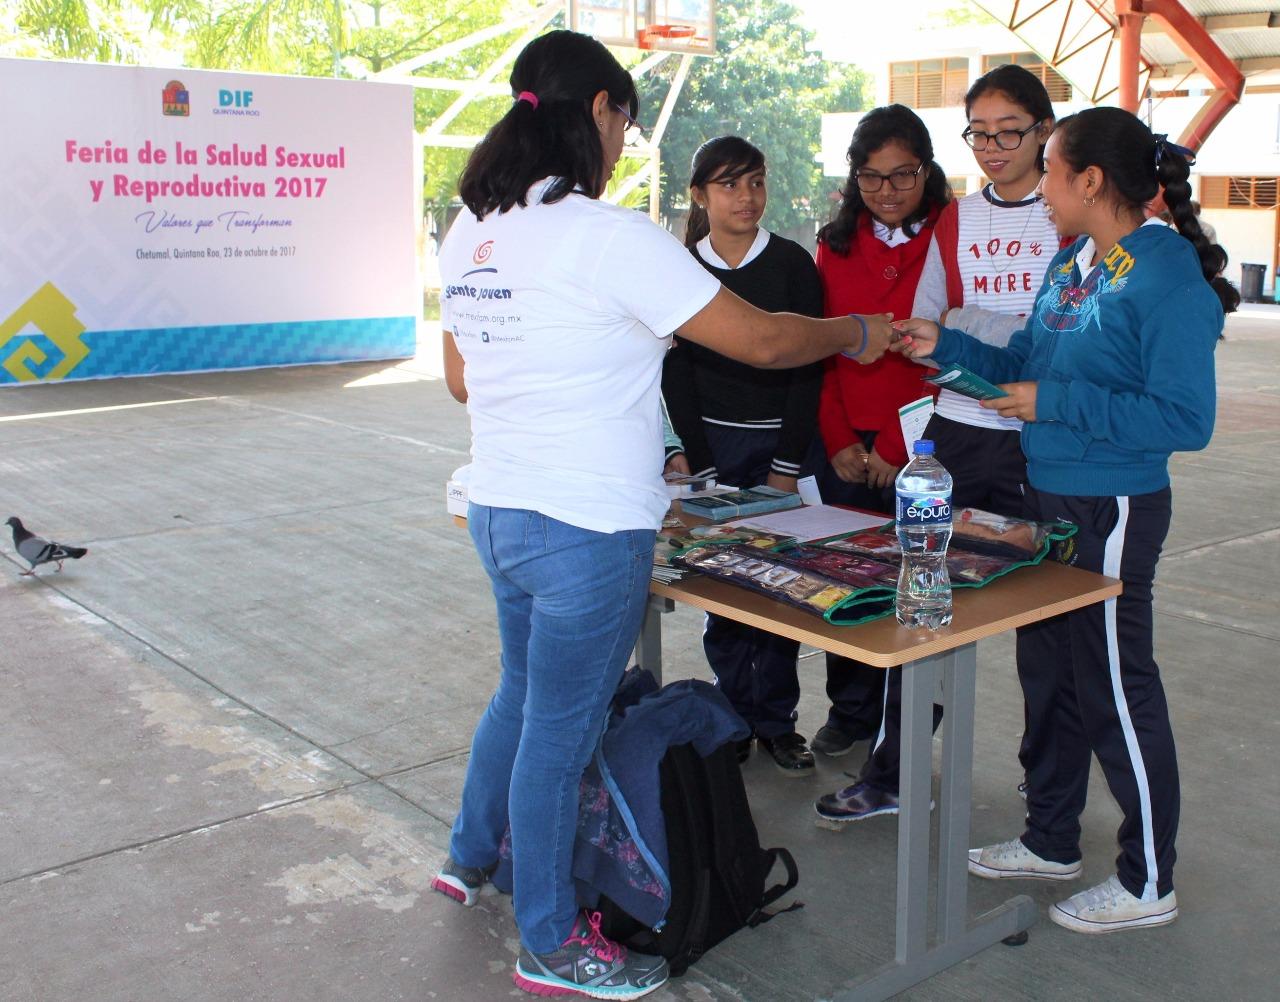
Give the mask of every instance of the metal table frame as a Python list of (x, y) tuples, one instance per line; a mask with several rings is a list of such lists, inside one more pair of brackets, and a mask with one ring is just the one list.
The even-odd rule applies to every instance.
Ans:
[[(1028, 928), (1036, 921), (1037, 909), (1031, 897), (1018, 895), (971, 921), (969, 917), (967, 855), (969, 844), (976, 693), (976, 640), (1115, 596), (1121, 589), (1118, 581), (1054, 564), (1019, 571), (1022, 588), (1015, 592), (1007, 578), (987, 588), (1005, 595), (984, 597), (985, 611), (969, 629), (961, 629), (961, 601), (977, 604), (974, 592), (957, 593), (957, 623), (920, 644), (914, 661), (901, 655), (911, 647), (850, 655), (883, 666), (903, 663), (901, 745), (898, 833), (896, 950), (894, 960), (862, 980), (841, 987), (832, 1002), (866, 1002), (888, 998)], [(672, 611), (675, 599), (845, 655), (860, 628), (803, 626), (804, 614), (722, 582), (695, 579), (676, 585), (653, 585), (636, 650), (638, 663), (661, 679), (662, 652), (661, 613)], [(937, 700), (945, 707), (936, 866), (937, 900), (934, 936), (929, 935), (929, 894), (934, 868), (931, 861), (932, 707)], [(1042, 603), (1025, 596), (1045, 581), (1052, 581), (1058, 594), (1046, 594)]]

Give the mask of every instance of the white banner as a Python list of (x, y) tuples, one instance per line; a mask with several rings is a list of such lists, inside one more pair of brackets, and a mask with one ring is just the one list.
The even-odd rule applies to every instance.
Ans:
[(412, 88), (392, 84), (0, 58), (0, 303), (0, 384), (102, 376), (411, 355), (421, 306), (415, 272)]

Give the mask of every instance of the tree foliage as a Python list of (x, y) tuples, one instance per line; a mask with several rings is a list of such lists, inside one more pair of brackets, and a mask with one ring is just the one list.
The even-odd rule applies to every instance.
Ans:
[[(790, 229), (828, 215), (827, 193), (816, 160), (819, 148), (821, 115), (825, 112), (859, 110), (863, 107), (865, 75), (852, 67), (828, 64), (811, 47), (813, 34), (802, 27), (798, 10), (785, 0), (721, 0), (717, 7), (717, 56), (695, 60), (662, 143), (662, 212), (670, 218), (687, 208), (690, 158), (702, 142), (719, 135), (734, 134), (750, 140), (764, 152), (768, 168), (770, 199), (765, 224), (775, 229)], [(670, 59), (654, 81), (642, 81), (642, 113), (655, 115), (675, 68)]]

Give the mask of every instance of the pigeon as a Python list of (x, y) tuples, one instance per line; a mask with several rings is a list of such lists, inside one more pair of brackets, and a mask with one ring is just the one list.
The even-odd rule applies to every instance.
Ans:
[(9, 517), (5, 523), (12, 527), (14, 547), (19, 555), (29, 563), (31, 570), (21, 572), (21, 576), (33, 576), (37, 566), (43, 563), (55, 562), (60, 573), (64, 559), (79, 559), (88, 552), (87, 548), (67, 546), (38, 537), (25, 528), (17, 517)]

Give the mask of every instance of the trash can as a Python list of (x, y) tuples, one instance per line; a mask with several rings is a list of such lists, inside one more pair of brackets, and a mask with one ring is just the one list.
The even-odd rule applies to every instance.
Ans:
[(1266, 265), (1254, 263), (1241, 263), (1241, 280), (1240, 291), (1242, 300), (1246, 302), (1255, 303), (1263, 302), (1263, 288)]
[(1277, 267), (1273, 283), (1273, 299), (1275, 303), (1280, 304), (1280, 267)]

